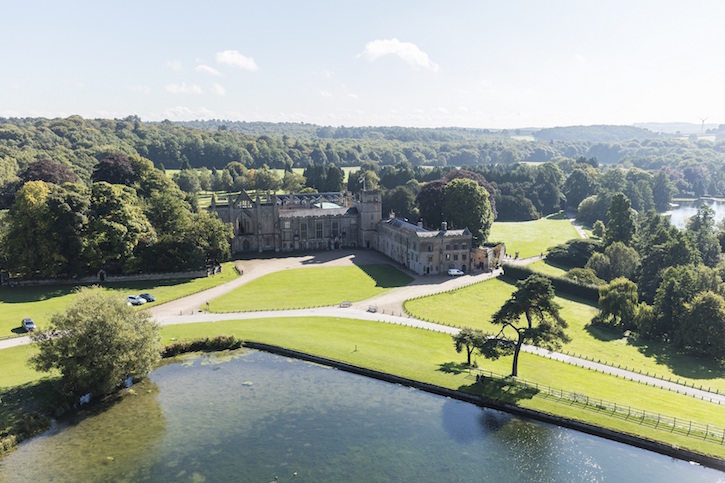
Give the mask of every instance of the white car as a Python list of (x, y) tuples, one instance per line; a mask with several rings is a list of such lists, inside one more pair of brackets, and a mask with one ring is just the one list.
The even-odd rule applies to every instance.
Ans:
[(146, 303), (146, 299), (143, 298), (139, 296), (132, 295), (127, 297), (127, 302), (132, 305), (142, 305)]
[(24, 318), (22, 321), (21, 325), (23, 329), (27, 332), (33, 331), (37, 328), (34, 322), (31, 318)]
[(464, 272), (459, 269), (453, 268), (452, 268), (448, 270), (448, 275), (451, 276), (460, 276), (464, 275)]

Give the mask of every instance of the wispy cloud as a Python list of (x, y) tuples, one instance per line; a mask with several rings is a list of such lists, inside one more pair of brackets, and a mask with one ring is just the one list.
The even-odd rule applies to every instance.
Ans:
[(333, 97), (333, 94), (326, 90), (322, 90), (321, 92), (320, 90), (320, 96), (323, 97), (328, 98)]
[(224, 96), (226, 94), (226, 90), (224, 86), (220, 84), (216, 83), (214, 83), (211, 90), (212, 92), (213, 93), (220, 96)]
[(362, 57), (372, 62), (386, 55), (394, 55), (410, 65), (421, 68), (433, 71), (438, 71), (439, 65), (430, 60), (427, 53), (423, 52), (417, 45), (407, 42), (400, 42), (397, 38), (391, 39), (379, 39), (367, 43), (364, 50), (358, 57)]
[(209, 74), (216, 77), (220, 77), (222, 76), (221, 72), (214, 68), (204, 64), (199, 64), (193, 69), (197, 72)]
[(259, 68), (253, 58), (244, 56), (238, 50), (227, 50), (225, 51), (216, 53), (215, 58), (216, 62), (222, 64), (237, 67), (251, 72), (255, 72), (259, 70)]
[(171, 60), (166, 62), (165, 66), (170, 69), (176, 71), (178, 71), (182, 70), (182, 65), (180, 61), (176, 60)]
[(203, 93), (203, 92), (200, 86), (192, 84), (180, 83), (182, 84), (170, 84), (165, 86), (165, 90), (170, 93), (175, 94), (199, 94)]

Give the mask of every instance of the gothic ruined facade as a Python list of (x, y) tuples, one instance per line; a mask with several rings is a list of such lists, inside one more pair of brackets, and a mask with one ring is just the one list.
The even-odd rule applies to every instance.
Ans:
[(272, 193), (258, 194), (253, 198), (244, 191), (223, 203), (212, 202), (211, 210), (217, 213), (223, 221), (233, 225), (234, 232), (231, 247), (233, 253), (273, 251), (297, 251), (364, 247), (379, 251), (417, 274), (433, 274), (446, 273), (449, 268), (458, 268), (465, 272), (471, 269), (472, 245), (472, 235), (467, 229), (457, 230), (448, 230), (444, 223), (440, 230), (432, 231), (396, 218), (382, 218), (382, 198), (379, 190), (363, 191), (354, 197), (349, 193), (332, 193), (280, 194)]

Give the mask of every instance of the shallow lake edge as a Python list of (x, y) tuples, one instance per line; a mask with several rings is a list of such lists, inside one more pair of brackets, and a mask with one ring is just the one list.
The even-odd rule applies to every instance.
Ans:
[(430, 393), (470, 403), (478, 406), (502, 411), (520, 417), (552, 424), (654, 452), (682, 460), (694, 462), (721, 471), (725, 471), (725, 460), (642, 438), (577, 421), (493, 400), (487, 399), (455, 390), (382, 372), (342, 362), (273, 345), (249, 341), (244, 341), (243, 347), (262, 351), (315, 363), (376, 379), (417, 389)]

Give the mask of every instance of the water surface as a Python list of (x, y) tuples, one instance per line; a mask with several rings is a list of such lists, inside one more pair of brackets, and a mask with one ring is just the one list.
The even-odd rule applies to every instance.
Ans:
[(46, 435), (34, 438), (0, 461), (0, 482), (138, 481), (253, 482), (286, 481), (303, 482), (403, 482), (648, 481), (669, 482), (725, 481), (724, 473), (552, 425), (523, 420), (504, 413), (308, 363), (254, 351), (246, 351), (231, 357), (198, 356), (153, 370), (149, 382), (133, 387), (134, 394), (104, 411), (58, 427)]

